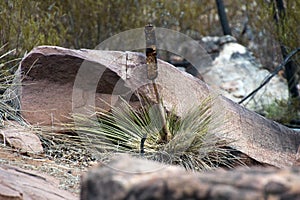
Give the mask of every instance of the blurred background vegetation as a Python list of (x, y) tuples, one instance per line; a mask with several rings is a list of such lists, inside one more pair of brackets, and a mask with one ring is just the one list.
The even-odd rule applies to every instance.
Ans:
[[(58, 0), (1, 0), (0, 3), (0, 47), (6, 46), (1, 50), (8, 51), (15, 48), (14, 57), (22, 57), (24, 53), (29, 51), (34, 47), (40, 45), (57, 45), (70, 48), (94, 48), (102, 41), (117, 33), (130, 29), (143, 27), (149, 22), (153, 23), (155, 26), (167, 28), (179, 31), (188, 35), (195, 39), (199, 39), (203, 36), (212, 35), (222, 35), (222, 30), (218, 18), (215, 1), (193, 0), (181, 0), (175, 1), (165, 0), (161, 1), (155, 0), (127, 0), (129, 1), (119, 0), (112, 1), (106, 0), (66, 0), (62, 1)], [(277, 40), (280, 37), (290, 50), (300, 45), (300, 24), (298, 18), (300, 15), (300, 1), (285, 1), (286, 5), (287, 15), (285, 21), (285, 33), (278, 34), (273, 17), (274, 6), (272, 4), (273, 0), (226, 0), (225, 3), (228, 19), (231, 27), (233, 36), (237, 38), (239, 42), (251, 49), (263, 64), (265, 68), (271, 69), (282, 60)]]

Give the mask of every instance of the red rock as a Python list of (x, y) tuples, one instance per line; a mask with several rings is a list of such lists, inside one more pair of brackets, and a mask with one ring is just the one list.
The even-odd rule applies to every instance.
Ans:
[[(23, 93), (21, 101), (23, 116), (30, 122), (50, 124), (60, 122), (66, 119), (70, 119), (69, 112), (86, 112), (96, 105), (105, 109), (104, 105), (98, 105), (94, 97), (103, 94), (112, 95), (111, 97), (130, 94), (130, 89), (141, 94), (149, 99), (155, 100), (152, 83), (148, 80), (146, 74), (145, 57), (142, 53), (131, 52), (88, 50), (74, 50), (57, 47), (43, 46), (33, 50), (22, 60), (21, 67), (26, 75), (23, 80)], [(209, 97), (215, 98), (211, 108), (213, 116), (211, 124), (220, 124), (216, 135), (230, 141), (230, 147), (239, 151), (259, 162), (282, 168), (294, 165), (296, 161), (296, 154), (300, 141), (300, 134), (280, 124), (265, 118), (217, 94), (205, 83), (194, 77), (177, 69), (164, 61), (158, 60), (158, 76), (156, 82), (160, 94), (168, 111), (175, 110), (177, 116), (183, 116), (186, 111), (200, 104)], [(80, 65), (80, 69), (86, 67), (84, 73), (77, 71)], [(31, 111), (37, 112), (30, 116)], [(39, 82), (43, 87), (39, 88)], [(82, 59), (86, 61), (83, 65)], [(119, 90), (114, 90), (119, 86)], [(64, 118), (67, 114), (69, 118)], [(223, 119), (225, 123), (220, 123)]]
[(36, 172), (25, 170), (16, 167), (6, 166), (0, 166), (0, 199), (29, 200), (73, 200), (78, 198), (75, 195), (64, 190), (58, 189), (58, 181), (57, 181), (51, 177), (44, 175), (39, 174)]
[(43, 148), (40, 140), (38, 136), (31, 130), (30, 130), (24, 126), (22, 126), (16, 123), (17, 122), (7, 121), (9, 122), (5, 122), (5, 127), (1, 129), (1, 133), (4, 145), (5, 144), (7, 144), (15, 149), (16, 149), (21, 153), (25, 153), (36, 154), (41, 153), (43, 152)]

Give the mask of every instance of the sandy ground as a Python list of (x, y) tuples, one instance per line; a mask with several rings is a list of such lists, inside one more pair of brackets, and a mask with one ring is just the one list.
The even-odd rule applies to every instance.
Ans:
[(66, 190), (78, 196), (80, 192), (80, 178), (82, 174), (86, 172), (88, 168), (96, 164), (96, 161), (82, 162), (77, 162), (75, 161), (69, 162), (65, 159), (61, 157), (59, 158), (55, 158), (48, 155), (46, 153), (38, 155), (23, 155), (11, 148), (0, 143), (0, 164), (21, 167), (19, 168), (36, 171), (39, 173), (45, 174), (49, 176), (53, 177), (59, 181), (59, 188)]

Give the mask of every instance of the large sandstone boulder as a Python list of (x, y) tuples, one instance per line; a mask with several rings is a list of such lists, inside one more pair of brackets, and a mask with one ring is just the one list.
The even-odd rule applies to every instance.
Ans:
[[(21, 103), (22, 115), (30, 122), (54, 124), (55, 119), (69, 119), (63, 117), (71, 112), (80, 113), (93, 110), (95, 106), (100, 106), (103, 110), (107, 106), (116, 105), (115, 96), (122, 95), (126, 100), (138, 93), (149, 99), (155, 100), (152, 82), (147, 77), (145, 62), (145, 56), (140, 53), (115, 51), (83, 50), (74, 50), (57, 47), (43, 46), (35, 49), (22, 60), (21, 67), (24, 73)], [(248, 155), (259, 162), (281, 167), (292, 166), (296, 161), (296, 155), (300, 141), (299, 133), (254, 113), (215, 92), (212, 88), (202, 81), (186, 73), (182, 72), (166, 62), (158, 60), (158, 76), (156, 82), (160, 94), (168, 111), (174, 110), (177, 116), (183, 116), (190, 109), (201, 104), (208, 97), (215, 98), (211, 110), (217, 118), (213, 118), (212, 125), (220, 124), (217, 135), (230, 141), (230, 147)], [(104, 94), (111, 98), (110, 104), (101, 105), (98, 97)], [(69, 73), (64, 74), (65, 70)]]
[[(96, 105), (104, 110), (108, 111), (110, 108), (106, 102), (110, 102), (114, 83), (120, 78), (109, 70), (105, 72), (105, 67), (101, 66), (97, 61), (99, 55), (93, 54), (93, 50), (74, 50), (57, 47), (52, 47), (42, 46), (34, 49), (27, 55), (23, 59), (20, 65), (20, 69), (22, 72), (22, 94), (20, 95), (21, 112), (23, 117), (31, 124), (44, 125), (57, 125), (66, 122), (70, 122), (70, 115), (72, 112), (72, 103), (77, 99), (72, 99), (72, 95), (75, 78), (79, 69), (82, 64), (96, 65), (103, 69), (104, 73), (98, 87), (97, 91), (95, 92), (96, 98), (93, 99), (97, 101)], [(85, 99), (86, 101), (83, 106), (89, 106), (89, 99)]]
[[(99, 62), (102, 58), (97, 57), (93, 50), (73, 50), (56, 47), (37, 47), (24, 57), (20, 65), (20, 69), (23, 75), (22, 80), (23, 88), (21, 102), (23, 116), (33, 124), (57, 124), (68, 121), (69, 114), (72, 112), (72, 95), (75, 79), (79, 68), (83, 65), (101, 65), (104, 63)], [(238, 102), (257, 87), (269, 73), (268, 71), (263, 68), (246, 48), (236, 42), (235, 38), (228, 36), (222, 37), (203, 37), (200, 43), (213, 59), (203, 59), (203, 63), (198, 65), (207, 66), (202, 69), (197, 69), (201, 74), (202, 78), (217, 92), (234, 101)], [(288, 99), (288, 91), (286, 81), (279, 76), (275, 76), (271, 81), (252, 98), (243, 105), (253, 110), (260, 111), (267, 105), (272, 104), (275, 100)], [(101, 77), (96, 93), (96, 104), (106, 110), (110, 110), (109, 106), (104, 102), (111, 102), (112, 98), (111, 94), (116, 83), (121, 78), (107, 70)], [(178, 46), (180, 52), (185, 52), (189, 48), (196, 48), (192, 45), (183, 43)], [(16, 92), (21, 93), (17, 89)]]
[(114, 200), (129, 199), (133, 200), (144, 199), (170, 199), (174, 200), (195, 199), (239, 199), (244, 200), (251, 199), (300, 199), (300, 167), (281, 170), (273, 168), (240, 168), (228, 171), (222, 170), (212, 171), (208, 171), (201, 173), (195, 173), (187, 172), (183, 169), (179, 167), (163, 165), (151, 161), (124, 156), (117, 158), (107, 165), (92, 169), (82, 178), (81, 187), (81, 200), (114, 199)]

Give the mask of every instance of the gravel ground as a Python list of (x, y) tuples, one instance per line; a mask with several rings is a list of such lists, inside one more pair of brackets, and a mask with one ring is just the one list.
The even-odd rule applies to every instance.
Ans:
[(15, 150), (10, 147), (0, 144), (0, 164), (14, 166), (19, 167), (23, 169), (37, 171), (37, 172), (51, 176), (55, 178), (59, 181), (59, 188), (68, 191), (77, 195), (79, 195), (80, 191), (80, 178), (83, 173), (87, 171), (88, 168), (97, 164), (97, 162), (91, 156), (84, 148), (81, 149), (77, 147), (72, 149), (67, 146), (69, 145), (64, 145), (65, 150), (59, 147), (59, 145), (53, 143), (51, 147), (45, 148), (44, 146), (45, 151), (43, 154), (37, 155), (26, 155), (22, 154)]

